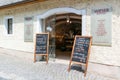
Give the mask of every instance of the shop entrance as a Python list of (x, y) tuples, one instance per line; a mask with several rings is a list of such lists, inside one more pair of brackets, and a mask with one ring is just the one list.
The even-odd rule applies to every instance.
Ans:
[(55, 14), (46, 18), (45, 21), (45, 32), (49, 32), (50, 36), (49, 40), (50, 48), (49, 53), (51, 57), (54, 57), (62, 59), (70, 59), (71, 51), (72, 53), (72, 48), (74, 40), (75, 35), (81, 35), (82, 33), (82, 15), (80, 15), (73, 13), (64, 13), (60, 14)]

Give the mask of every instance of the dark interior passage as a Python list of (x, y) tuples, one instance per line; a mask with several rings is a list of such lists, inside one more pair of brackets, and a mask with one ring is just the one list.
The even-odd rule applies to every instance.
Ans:
[(46, 31), (50, 33), (50, 45), (54, 45), (55, 48), (53, 53), (56, 55), (56, 58), (67, 59), (69, 59), (72, 51), (72, 48), (74, 40), (75, 35), (81, 35), (82, 30), (81, 25), (82, 21), (81, 19), (82, 17), (83, 16), (72, 13), (67, 13), (63, 14), (59, 14), (53, 15), (47, 18), (46, 21)]

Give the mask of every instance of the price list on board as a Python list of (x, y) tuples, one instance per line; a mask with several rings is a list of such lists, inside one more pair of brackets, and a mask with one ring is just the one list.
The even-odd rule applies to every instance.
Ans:
[(48, 35), (46, 34), (37, 34), (36, 37), (36, 54), (46, 54), (47, 52), (47, 41)]
[(73, 54), (72, 61), (81, 62), (82, 63), (86, 63), (86, 61), (88, 53), (89, 46), (90, 40), (90, 38), (78, 37), (76, 37), (76, 41), (75, 42)]

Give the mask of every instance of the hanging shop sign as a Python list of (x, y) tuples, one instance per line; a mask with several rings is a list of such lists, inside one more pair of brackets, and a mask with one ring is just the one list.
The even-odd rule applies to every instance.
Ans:
[(46, 56), (46, 61), (48, 64), (48, 53), (49, 39), (49, 33), (40, 33), (36, 34), (35, 44), (34, 51), (34, 62), (36, 62), (36, 55), (45, 56)]
[(110, 7), (99, 8), (101, 7), (97, 8), (93, 8), (92, 10), (91, 21), (91, 33), (93, 37), (93, 39), (92, 43), (96, 45), (103, 45), (110, 46), (111, 44), (111, 34), (112, 30), (111, 32), (112, 18), (112, 8)]
[(33, 42), (33, 25), (34, 27), (33, 22), (33, 17), (25, 17), (24, 20), (24, 41), (27, 42)]
[(87, 69), (89, 56), (90, 54), (90, 50), (91, 46), (92, 38), (91, 36), (75, 36), (74, 44), (73, 47), (70, 61), (68, 71), (70, 71), (71, 65), (72, 63), (77, 64), (84, 65), (85, 67), (84, 76), (86, 76)]

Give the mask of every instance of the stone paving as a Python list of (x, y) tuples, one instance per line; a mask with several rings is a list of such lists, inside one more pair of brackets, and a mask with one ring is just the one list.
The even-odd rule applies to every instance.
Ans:
[(73, 70), (73, 68), (69, 73), (67, 70), (68, 66), (69, 65), (50, 61), (49, 62), (47, 65), (46, 62), (40, 62), (32, 63), (34, 62), (30, 60), (17, 57), (5, 54), (1, 54), (0, 52), (0, 80), (114, 80), (116, 79), (107, 78), (109, 77), (102, 76), (96, 73), (90, 73), (88, 72), (86, 77), (83, 76), (85, 75), (81, 72), (77, 70)]

